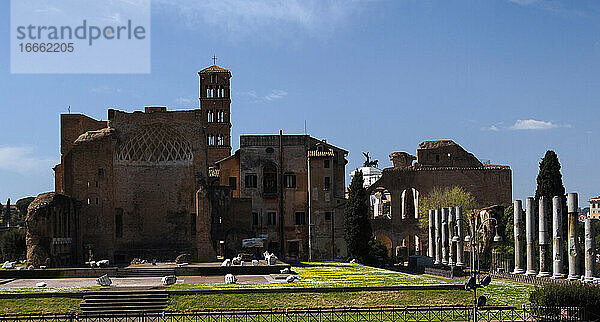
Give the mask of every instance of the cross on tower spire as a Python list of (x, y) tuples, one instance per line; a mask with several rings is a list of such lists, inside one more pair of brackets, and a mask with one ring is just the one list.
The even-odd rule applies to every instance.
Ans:
[(213, 55), (212, 60), (213, 58), (213, 65), (216, 65), (216, 61), (217, 59), (216, 55)]

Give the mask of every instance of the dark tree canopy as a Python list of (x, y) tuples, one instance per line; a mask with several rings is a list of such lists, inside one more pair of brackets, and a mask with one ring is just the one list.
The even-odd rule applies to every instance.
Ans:
[(10, 206), (11, 208), (10, 201), (10, 197), (7, 201), (4, 212), (2, 214), (2, 220), (5, 224), (6, 223), (10, 222), (11, 216), (11, 211)]
[(25, 218), (25, 217), (27, 213), (27, 209), (29, 205), (35, 198), (36, 197), (24, 197), (26, 198), (19, 199), (15, 204), (15, 205), (18, 210), (20, 217)]
[(549, 149), (540, 163), (538, 176), (537, 177), (537, 187), (535, 196), (535, 200), (538, 201), (541, 196), (545, 196), (549, 201), (555, 196), (565, 196), (565, 189), (562, 182), (562, 176), (560, 171), (561, 167), (557, 156), (555, 152)]
[(363, 263), (368, 260), (370, 251), (370, 245), (369, 243), (372, 238), (372, 230), (369, 219), (369, 207), (367, 204), (367, 199), (366, 190), (363, 186), (364, 182), (362, 171), (356, 171), (349, 188), (349, 198), (346, 204), (344, 225), (345, 231), (345, 239), (350, 256), (355, 257)]

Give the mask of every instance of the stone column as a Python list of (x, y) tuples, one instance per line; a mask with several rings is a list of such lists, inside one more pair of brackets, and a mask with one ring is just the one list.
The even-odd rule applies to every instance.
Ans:
[(449, 253), (449, 257), (448, 261), (450, 266), (454, 266), (456, 264), (455, 257), (456, 253), (455, 252), (455, 245), (456, 243), (452, 241), (454, 234), (454, 224), (455, 226), (454, 219), (455, 219), (454, 212), (454, 208), (448, 208), (448, 235)]
[(431, 210), (428, 211), (429, 219), (428, 226), (429, 230), (428, 243), (428, 256), (432, 258), (435, 258), (435, 240), (434, 242), (435, 236), (435, 219), (434, 210), (429, 209)]
[(578, 237), (577, 225), (578, 221), (578, 214), (577, 210), (578, 204), (578, 197), (576, 193), (568, 193), (567, 199), (568, 215), (568, 238), (569, 260), (569, 271), (568, 280), (574, 280), (579, 279), (580, 275), (579, 260), (579, 248), (577, 243)]
[(525, 261), (525, 246), (523, 228), (523, 221), (522, 200), (515, 200), (513, 205), (514, 211), (514, 242), (515, 264), (515, 268), (512, 274), (521, 274), (525, 273), (525, 267), (524, 269)]
[(538, 214), (539, 238), (538, 236), (539, 244), (539, 255), (540, 263), (538, 277), (551, 277), (550, 269), (549, 252), (550, 252), (548, 236), (548, 231), (547, 200), (545, 196), (540, 196), (539, 203)]
[(437, 265), (441, 264), (442, 247), (441, 242), (441, 213), (440, 209), (436, 209), (434, 212), (435, 220), (435, 257), (434, 264)]
[(536, 256), (535, 251), (535, 224), (534, 201), (534, 197), (527, 197), (526, 202), (526, 237), (527, 259), (527, 266), (526, 275), (535, 275), (536, 273), (535, 266), (536, 268), (535, 259)]
[(557, 279), (561, 279), (566, 277), (563, 271), (563, 262), (562, 258), (563, 248), (563, 241), (562, 218), (562, 201), (560, 196), (554, 196), (553, 199), (553, 223), (552, 227), (553, 235), (553, 278)]
[(442, 240), (442, 264), (447, 265), (448, 265), (448, 224), (447, 219), (448, 221), (448, 215), (447, 208), (442, 208), (442, 216), (441, 214), (442, 226), (441, 236)]
[(459, 240), (456, 245), (457, 250), (456, 253), (456, 266), (465, 266), (464, 259), (464, 240), (463, 233), (462, 206), (455, 207), (455, 225), (457, 225), (457, 235)]
[(585, 282), (593, 282), (595, 274), (595, 260), (596, 256), (595, 247), (595, 233), (593, 225), (593, 220), (588, 217), (585, 221)]

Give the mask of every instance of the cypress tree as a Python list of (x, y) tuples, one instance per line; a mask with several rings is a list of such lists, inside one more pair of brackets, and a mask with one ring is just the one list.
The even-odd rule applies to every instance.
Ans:
[[(539, 165), (539, 172), (537, 178), (537, 187), (535, 197), (535, 212), (539, 217), (538, 208), (540, 197), (543, 196), (547, 199), (547, 206), (550, 212), (547, 216), (547, 226), (552, 232), (553, 226), (551, 211), (552, 207), (552, 200), (554, 196), (560, 196), (562, 205), (562, 222), (563, 240), (567, 240), (566, 238), (568, 234), (568, 215), (566, 203), (565, 190), (564, 186), (562, 182), (561, 166), (556, 153), (552, 150), (548, 150)], [(567, 250), (567, 243), (564, 243), (562, 252), (565, 259), (566, 258)], [(563, 260), (563, 265), (567, 266), (567, 261)]]
[(539, 165), (539, 172), (537, 178), (537, 187), (535, 197), (536, 202), (539, 201), (540, 196), (545, 196), (547, 200), (551, 201), (554, 196), (565, 196), (565, 189), (562, 182), (562, 175), (560, 171), (561, 167), (557, 156), (555, 152), (551, 150), (548, 150)]
[(364, 182), (362, 171), (356, 171), (349, 188), (349, 198), (346, 204), (344, 225), (345, 231), (345, 239), (350, 257), (356, 258), (363, 263), (367, 261), (370, 250), (369, 242), (372, 238), (372, 230), (369, 219), (369, 207), (367, 204), (367, 199), (366, 190), (363, 186)]
[(2, 218), (4, 223), (7, 224), (10, 222), (11, 215), (10, 206), (10, 198), (8, 198), (4, 213), (3, 214)]

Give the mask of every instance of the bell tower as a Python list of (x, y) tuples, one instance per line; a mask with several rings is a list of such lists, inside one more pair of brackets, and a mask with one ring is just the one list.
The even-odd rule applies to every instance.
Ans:
[[(231, 72), (224, 68), (215, 64), (198, 72), (199, 78), (199, 96), (200, 106), (206, 125), (207, 155), (207, 159), (208, 165), (212, 165), (214, 162), (227, 157), (231, 155), (231, 129), (230, 106), (231, 102), (230, 93), (230, 84)], [(216, 57), (212, 58), (216, 63)]]

